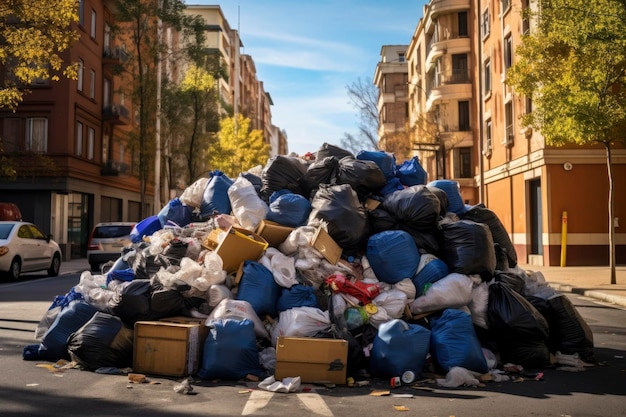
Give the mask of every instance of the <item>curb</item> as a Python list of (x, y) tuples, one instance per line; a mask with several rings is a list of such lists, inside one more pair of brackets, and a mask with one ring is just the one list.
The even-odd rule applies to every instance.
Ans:
[(618, 295), (611, 294), (607, 294), (606, 292), (575, 287), (569, 284), (554, 283), (550, 282), (547, 284), (552, 288), (558, 291), (565, 292), (573, 293), (581, 295), (603, 301), (613, 304), (626, 307), (626, 297)]

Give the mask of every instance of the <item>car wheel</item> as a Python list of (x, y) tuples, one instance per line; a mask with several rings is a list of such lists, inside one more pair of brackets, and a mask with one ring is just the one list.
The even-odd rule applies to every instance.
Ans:
[(7, 273), (8, 277), (13, 280), (18, 280), (21, 273), (21, 263), (20, 259), (16, 257), (17, 258), (14, 258)]
[(60, 256), (57, 254), (55, 254), (52, 260), (51, 266), (50, 267), (47, 272), (49, 276), (58, 276), (60, 268), (61, 262)]

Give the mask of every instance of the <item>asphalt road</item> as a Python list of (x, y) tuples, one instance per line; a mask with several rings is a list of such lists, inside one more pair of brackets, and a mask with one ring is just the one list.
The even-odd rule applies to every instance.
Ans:
[[(300, 392), (287, 394), (267, 392), (243, 381), (214, 381), (194, 380), (192, 393), (188, 395), (175, 392), (180, 379), (148, 376), (148, 383), (130, 384), (127, 375), (111, 375), (72, 369), (62, 370), (53, 368), (51, 362), (22, 360), (22, 353), (25, 346), (35, 343), (34, 330), (56, 295), (63, 295), (78, 282), (79, 274), (53, 278), (30, 276), (18, 283), (0, 282), (0, 417), (66, 416), (113, 416), (132, 417), (143, 415), (154, 417), (177, 416), (236, 416), (241, 415), (264, 416), (387, 416), (407, 409), (409, 415), (446, 417), (451, 416), (572, 416), (626, 416), (626, 310), (574, 294), (566, 294), (593, 331), (597, 364), (579, 372), (567, 372), (552, 368), (528, 371), (544, 373), (540, 380), (526, 378), (518, 382), (488, 382), (478, 387), (445, 388), (431, 382), (391, 389), (388, 381), (371, 379), (368, 386), (350, 388), (346, 386), (328, 387), (306, 384)], [(374, 391), (388, 391), (390, 395), (372, 396)]]

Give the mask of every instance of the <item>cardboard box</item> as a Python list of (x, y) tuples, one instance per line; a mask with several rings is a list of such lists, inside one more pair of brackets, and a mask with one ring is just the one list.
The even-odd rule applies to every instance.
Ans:
[(334, 240), (323, 227), (318, 227), (318, 228), (312, 239), (311, 244), (315, 248), (322, 254), (327, 261), (334, 265), (336, 264), (340, 258), (342, 253), (342, 249)]
[(381, 203), (381, 202), (375, 199), (369, 198), (368, 197), (365, 201), (365, 206), (368, 211), (371, 211), (376, 209)]
[(268, 246), (268, 242), (263, 238), (257, 234), (242, 228), (232, 226), (226, 231), (222, 230), (212, 231), (203, 242), (203, 246), (216, 251), (223, 261), (223, 269), (229, 274), (237, 271), (242, 262), (246, 260), (251, 260), (256, 261), (261, 257)]
[(294, 229), (293, 227), (284, 226), (272, 221), (266, 220), (262, 220), (259, 224), (255, 232), (262, 237), (268, 242), (269, 246), (277, 248), (280, 244), (284, 242), (285, 240)]
[(276, 362), (275, 377), (277, 381), (287, 377), (299, 376), (304, 383), (323, 382), (329, 382), (337, 384), (346, 384), (348, 341), (341, 339), (335, 339), (279, 336), (276, 345)]
[(201, 365), (202, 349), (208, 334), (208, 327), (201, 323), (193, 322), (181, 323), (162, 321), (139, 321), (135, 323), (134, 334), (133, 359), (133, 372), (178, 377), (192, 375), (198, 371)]

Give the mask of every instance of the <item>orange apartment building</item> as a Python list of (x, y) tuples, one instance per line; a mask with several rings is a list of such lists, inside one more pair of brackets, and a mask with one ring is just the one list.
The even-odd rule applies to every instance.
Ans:
[[(547, 145), (540, 132), (521, 128), (519, 116), (532, 110), (532, 102), (524, 97), (515, 95), (506, 84), (506, 70), (515, 63), (515, 49), (521, 42), (522, 33), (533, 30), (533, 22), (522, 18), (521, 10), (534, 4), (528, 0), (431, 0), (424, 8), (423, 17), (418, 23), (406, 51), (408, 82), (407, 100), (416, 154), (429, 174), (429, 180), (444, 178), (458, 181), (465, 204), (483, 203), (497, 215), (507, 229), (515, 246), (521, 264), (560, 266), (563, 250), (565, 265), (609, 265), (608, 184), (605, 149), (600, 146), (581, 147), (577, 146), (557, 147)], [(626, 150), (623, 143), (617, 143), (612, 152), (615, 187), (615, 216), (612, 223), (615, 228), (616, 263), (626, 264)], [(567, 222), (566, 237), (562, 237), (563, 221)]]
[[(128, 57), (123, 41), (115, 38), (113, 28), (116, 24), (114, 0), (80, 0), (80, 22), (75, 26), (81, 38), (63, 57), (67, 62), (80, 62), (81, 68), (78, 81), (60, 77), (60, 81), (39, 80), (28, 88), (33, 92), (26, 95), (15, 112), (0, 109), (0, 132), (4, 151), (18, 157), (18, 178), (14, 181), (0, 181), (0, 200), (18, 204), (25, 220), (33, 222), (52, 234), (62, 247), (65, 260), (85, 256), (88, 237), (94, 225), (103, 221), (142, 221), (140, 186), (135, 157), (126, 147), (125, 133), (137, 127), (136, 114), (129, 96), (122, 92), (122, 81), (114, 68)], [(236, 104), (241, 111), (250, 108), (255, 128), (262, 129), (274, 152), (287, 153), (286, 134), (271, 123), (271, 99), (257, 79), (252, 58), (239, 53), (242, 44), (237, 32), (230, 29), (218, 6), (202, 6), (215, 9), (222, 21), (207, 21), (208, 38), (219, 51), (229, 70), (229, 80), (219, 79), (220, 90), (226, 103)], [(154, 203), (154, 183), (150, 180), (144, 200), (149, 212), (157, 213), (162, 207)], [(179, 70), (169, 61), (162, 68), (165, 77)], [(163, 39), (176, 43), (176, 35), (166, 28)], [(167, 203), (168, 196), (161, 195), (162, 204)], [(6, 76), (0, 68), (0, 81)]]

